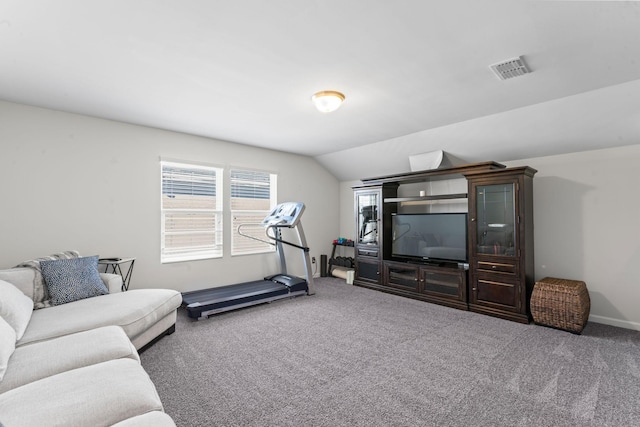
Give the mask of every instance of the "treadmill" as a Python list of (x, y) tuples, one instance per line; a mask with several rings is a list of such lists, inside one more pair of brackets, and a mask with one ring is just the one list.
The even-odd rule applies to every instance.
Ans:
[[(280, 262), (281, 273), (259, 280), (182, 293), (182, 300), (190, 318), (205, 319), (210, 315), (254, 305), (306, 294), (310, 295), (314, 294), (313, 278), (308, 247), (300, 219), (305, 209), (305, 204), (297, 202), (287, 202), (277, 205), (261, 223), (269, 240), (264, 240), (242, 233), (242, 224), (238, 229), (238, 233), (246, 237), (275, 245)], [(287, 274), (286, 263), (282, 244), (290, 245), (301, 250), (303, 255), (306, 279)], [(299, 244), (283, 240), (281, 230), (285, 228), (296, 229)]]

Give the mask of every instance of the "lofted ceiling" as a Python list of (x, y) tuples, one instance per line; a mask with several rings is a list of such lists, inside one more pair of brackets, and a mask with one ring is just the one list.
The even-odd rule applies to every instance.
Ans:
[[(312, 156), (343, 180), (408, 171), (410, 155), (442, 149), (467, 161), (503, 161), (640, 143), (640, 2), (599, 1), (491, 1), (251, 0), (102, 0), (0, 0), (0, 99), (15, 102)], [(343, 106), (332, 114), (317, 113), (309, 98), (319, 90), (339, 90), (347, 96)], [(500, 81), (488, 66), (521, 55), (532, 71), (524, 76)]]

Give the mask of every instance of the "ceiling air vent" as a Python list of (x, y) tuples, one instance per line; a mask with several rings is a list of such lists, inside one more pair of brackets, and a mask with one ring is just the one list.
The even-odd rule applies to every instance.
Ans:
[(530, 72), (521, 56), (516, 58), (511, 59), (495, 64), (491, 65), (490, 67), (498, 77), (502, 80), (510, 79), (511, 78), (521, 76), (525, 74)]

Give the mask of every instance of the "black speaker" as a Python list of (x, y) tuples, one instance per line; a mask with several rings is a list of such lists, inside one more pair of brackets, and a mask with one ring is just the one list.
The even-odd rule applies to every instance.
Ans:
[(327, 255), (322, 254), (320, 257), (320, 276), (323, 277), (327, 277)]

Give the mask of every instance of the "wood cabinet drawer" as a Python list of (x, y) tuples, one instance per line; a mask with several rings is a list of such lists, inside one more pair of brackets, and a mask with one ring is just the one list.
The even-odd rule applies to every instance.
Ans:
[(489, 303), (516, 308), (519, 293), (518, 290), (518, 281), (514, 279), (512, 280), (508, 277), (503, 277), (495, 275), (480, 275), (477, 279), (475, 286), (472, 291), (475, 295), (475, 301), (479, 303)]
[(377, 248), (358, 248), (358, 256), (374, 257), (378, 257), (378, 252), (379, 252)]
[(516, 275), (516, 267), (515, 263), (505, 262), (483, 261), (476, 261), (476, 267), (478, 271), (491, 272), (507, 273)]

